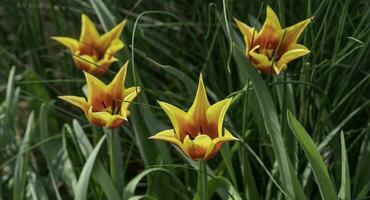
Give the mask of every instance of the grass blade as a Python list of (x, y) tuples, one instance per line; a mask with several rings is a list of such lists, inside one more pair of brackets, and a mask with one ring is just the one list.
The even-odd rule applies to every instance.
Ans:
[(315, 176), (323, 200), (332, 200), (337, 198), (336, 195), (335, 189), (328, 172), (324, 162), (323, 161), (319, 151), (312, 139), (301, 124), (299, 122), (293, 115), (289, 110), (288, 113), (288, 122), (289, 126), (296, 137), (298, 141), (301, 145), (306, 155), (308, 160), (312, 167), (313, 172)]
[(150, 168), (143, 171), (137, 175), (128, 183), (124, 189), (124, 194), (123, 199), (125, 200), (130, 199), (134, 196), (135, 192), (136, 189), (140, 181), (146, 176), (152, 173), (157, 172), (163, 172), (166, 174), (170, 175), (173, 180), (180, 186), (182, 187), (183, 191), (185, 191), (185, 189), (182, 184), (180, 180), (170, 171), (161, 167), (158, 167), (154, 168)]
[(348, 161), (347, 156), (347, 151), (345, 141), (344, 134), (345, 133), (341, 132), (341, 138), (340, 136), (341, 142), (341, 155), (342, 159), (341, 164), (342, 165), (341, 174), (342, 178), (341, 179), (341, 187), (338, 195), (338, 199), (343, 200), (349, 200), (351, 199), (350, 186), (350, 177)]
[(284, 188), (290, 198), (295, 199), (306, 199), (301, 186), (293, 170), (292, 164), (286, 151), (283, 139), (281, 133), (281, 129), (276, 110), (275, 104), (271, 96), (265, 83), (255, 69), (251, 65), (239, 48), (234, 45), (233, 55), (236, 62), (239, 68), (245, 68), (247, 74), (255, 89), (255, 92), (258, 99), (259, 107), (261, 111), (265, 124), (266, 130), (270, 138), (273, 147), (274, 153), (278, 163), (279, 167), (280, 175), (285, 188)]
[[(108, 199), (113, 200), (119, 200), (120, 196), (116, 189), (114, 184), (108, 173), (101, 162), (98, 159), (95, 163), (94, 172), (93, 170), (93, 175), (99, 183)], [(88, 156), (89, 157), (93, 150), (93, 148), (79, 123), (75, 120), (74, 119), (73, 124), (74, 129), (76, 136), (76, 142), (87, 160)]]
[(226, 190), (226, 192), (227, 196), (223, 196), (222, 199), (233, 200), (242, 200), (242, 199), (236, 188), (229, 182), (229, 180), (223, 177), (214, 177), (211, 179), (209, 179), (208, 184), (208, 196), (211, 200), (212, 199), (212, 195), (218, 190)]
[(122, 153), (120, 141), (120, 137), (118, 129), (110, 130), (112, 129), (106, 129), (105, 127), (104, 131), (107, 137), (108, 145), (110, 160), (110, 169), (111, 177), (116, 186), (117, 190), (121, 190), (123, 189), (124, 181), (124, 171), (120, 169), (123, 166)]
[(95, 12), (98, 16), (99, 19), (102, 24), (104, 30), (106, 31), (110, 28), (114, 27), (116, 23), (115, 22), (114, 16), (111, 13), (106, 6), (103, 1), (99, 0), (90, 0), (90, 4), (91, 4)]
[(87, 194), (89, 181), (94, 167), (95, 161), (96, 160), (100, 149), (106, 137), (105, 135), (104, 135), (97, 144), (96, 146), (91, 153), (84, 166), (80, 175), (76, 188), (76, 192), (75, 200), (83, 200), (87, 199)]
[(35, 114), (31, 113), (28, 119), (27, 128), (25, 134), (18, 152), (18, 154), (15, 167), (14, 177), (13, 198), (15, 200), (23, 199), (25, 194), (27, 174), (29, 165), (29, 151), (26, 150), (30, 148), (30, 143), (32, 138), (34, 134), (34, 115)]

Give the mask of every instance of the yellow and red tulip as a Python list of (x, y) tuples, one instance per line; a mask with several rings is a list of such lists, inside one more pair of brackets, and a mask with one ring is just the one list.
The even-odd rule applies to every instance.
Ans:
[(126, 23), (126, 19), (122, 22), (109, 31), (100, 36), (94, 24), (86, 15), (82, 14), (82, 25), (80, 37), (79, 41), (75, 39), (67, 37), (52, 37), (52, 38), (68, 48), (72, 55), (73, 60), (78, 68), (84, 71), (94, 75), (100, 75), (104, 74), (111, 65), (118, 60), (114, 55), (121, 49), (124, 47), (124, 44), (119, 38), (124, 27)]
[(310, 52), (306, 47), (300, 44), (297, 44), (297, 40), (307, 25), (311, 22), (311, 18), (302, 21), (289, 27), (282, 29), (278, 18), (274, 11), (267, 5), (267, 10), (266, 19), (260, 31), (258, 31), (253, 27), (251, 27), (236, 19), (235, 21), (244, 38), (246, 49), (246, 55), (256, 68), (258, 68), (261, 72), (269, 74), (278, 74), (286, 69), (289, 62), (295, 59), (305, 55)]
[(156, 134), (156, 135), (150, 137), (150, 139), (162, 140), (174, 144), (180, 148), (185, 155), (194, 160), (202, 159), (207, 160), (213, 157), (219, 150), (222, 144), (227, 141), (238, 140), (225, 128), (223, 128), (223, 123), (226, 112), (233, 98), (228, 98), (211, 105), (208, 100), (202, 77), (200, 74), (200, 78), (196, 96), (191, 108), (186, 112), (168, 103), (162, 102), (158, 102), (161, 107), (167, 114), (173, 126), (173, 129), (165, 130)]
[(126, 121), (129, 114), (128, 108), (130, 104), (140, 91), (140, 87), (135, 87), (125, 88), (124, 83), (126, 75), (128, 62), (126, 62), (122, 67), (115, 77), (112, 82), (107, 85), (92, 75), (84, 72), (87, 81), (88, 91), (87, 102), (84, 97), (72, 96), (60, 96), (59, 98), (72, 104), (78, 107), (83, 110), (89, 121), (93, 124), (100, 127), (111, 128), (115, 128), (121, 125)]

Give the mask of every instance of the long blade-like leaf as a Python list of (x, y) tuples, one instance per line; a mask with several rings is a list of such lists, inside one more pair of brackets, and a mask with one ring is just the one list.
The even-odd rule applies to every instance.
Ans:
[(299, 122), (293, 115), (289, 110), (288, 112), (288, 122), (289, 126), (296, 137), (298, 141), (301, 145), (306, 155), (308, 160), (312, 167), (313, 172), (315, 176), (323, 200), (332, 200), (337, 198), (336, 195), (335, 189), (328, 172), (323, 160), (317, 147), (309, 135), (304, 128)]
[(284, 190), (285, 189), (289, 197), (293, 199), (306, 199), (301, 186), (296, 175), (295, 174), (290, 160), (286, 151), (283, 139), (281, 133), (281, 129), (276, 110), (275, 104), (271, 96), (265, 83), (255, 69), (251, 65), (239, 48), (235, 46), (233, 50), (233, 55), (236, 62), (239, 68), (244, 68), (253, 85), (254, 86), (260, 109), (265, 122), (266, 131), (270, 137), (271, 142), (275, 156), (278, 162), (280, 175), (285, 186)]
[(351, 196), (350, 189), (350, 180), (349, 167), (348, 163), (346, 146), (345, 141), (344, 134), (345, 133), (341, 132), (341, 163), (342, 167), (341, 172), (341, 187), (338, 195), (338, 199), (343, 200), (350, 200)]
[[(99, 183), (108, 199), (117, 200), (121, 199), (120, 198), (119, 194), (115, 187), (113, 182), (100, 160), (95, 161), (95, 166), (93, 171), (93, 175)], [(87, 160), (88, 156), (89, 157), (93, 150), (92, 145), (91, 145), (82, 128), (79, 123), (75, 120), (73, 122), (74, 129), (76, 136), (76, 142)]]
[(88, 184), (89, 184), (90, 177), (94, 167), (95, 161), (99, 152), (100, 149), (106, 137), (106, 135), (104, 135), (100, 140), (94, 149), (91, 153), (85, 164), (83, 168), (76, 187), (76, 193), (75, 200), (83, 200), (87, 199)]
[(27, 174), (29, 163), (29, 151), (30, 143), (34, 133), (34, 115), (35, 114), (31, 113), (28, 119), (28, 122), (26, 132), (19, 149), (15, 167), (14, 177), (13, 198), (15, 200), (23, 199), (26, 191), (26, 184)]

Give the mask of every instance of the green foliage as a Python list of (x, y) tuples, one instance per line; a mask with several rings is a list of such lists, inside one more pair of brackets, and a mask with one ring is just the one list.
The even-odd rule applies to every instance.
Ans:
[[(88, 1), (66, 0), (59, 1), (19, 0), (2, 0), (0, 7), (0, 199), (161, 199), (199, 199), (202, 194), (211, 199), (277, 199), (366, 199), (370, 194), (370, 98), (370, 62), (368, 54), (370, 50), (370, 2), (365, 0), (320, 0), (254, 1), (250, 0), (196, 1), (163, 0), (145, 1), (92, 0)], [(129, 20), (122, 36), (126, 46), (116, 56), (121, 60), (112, 66), (103, 81), (109, 82), (123, 62), (130, 59), (126, 86), (140, 85), (142, 92), (131, 106), (128, 122), (115, 130), (106, 130), (91, 125), (81, 111), (59, 100), (59, 95), (81, 95), (85, 82), (83, 74), (75, 67), (68, 50), (51, 40), (50, 36), (67, 36), (79, 38), (81, 13), (87, 14), (98, 26), (100, 33), (108, 30), (124, 19)], [(211, 103), (233, 96), (233, 101), (223, 124), (241, 141), (224, 144), (217, 156), (200, 167), (198, 162), (190, 160), (170, 144), (146, 139), (152, 135), (171, 126), (170, 122), (158, 105), (157, 100), (168, 102), (185, 110), (192, 105), (200, 72), (202, 73)], [(265, 5), (270, 5), (278, 15), (284, 28), (314, 15), (312, 23), (306, 28), (299, 41), (310, 49), (311, 54), (288, 64), (288, 70), (279, 75), (273, 76), (259, 73), (244, 55), (244, 44), (242, 36), (233, 21), (233, 16), (252, 26), (260, 27), (265, 17)], [(206, 185), (198, 184), (197, 177), (203, 170), (208, 172), (199, 176), (207, 181), (207, 194), (198, 191)]]

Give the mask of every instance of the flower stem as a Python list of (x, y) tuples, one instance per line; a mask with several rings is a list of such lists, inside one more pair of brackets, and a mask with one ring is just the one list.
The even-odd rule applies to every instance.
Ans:
[(204, 200), (207, 200), (208, 198), (208, 190), (207, 181), (208, 183), (207, 174), (207, 167), (206, 160), (200, 160), (200, 163), (198, 175), (198, 179), (200, 182), (200, 187), (198, 187), (198, 192), (202, 198), (200, 199)]
[(118, 130), (116, 130), (104, 128), (104, 131), (107, 136), (108, 145), (108, 149), (110, 161), (110, 171), (111, 177), (113, 181), (117, 188), (122, 188), (124, 183), (123, 182), (124, 179), (122, 170), (120, 170), (122, 165), (122, 159), (121, 148), (119, 142), (119, 137), (116, 131)]

